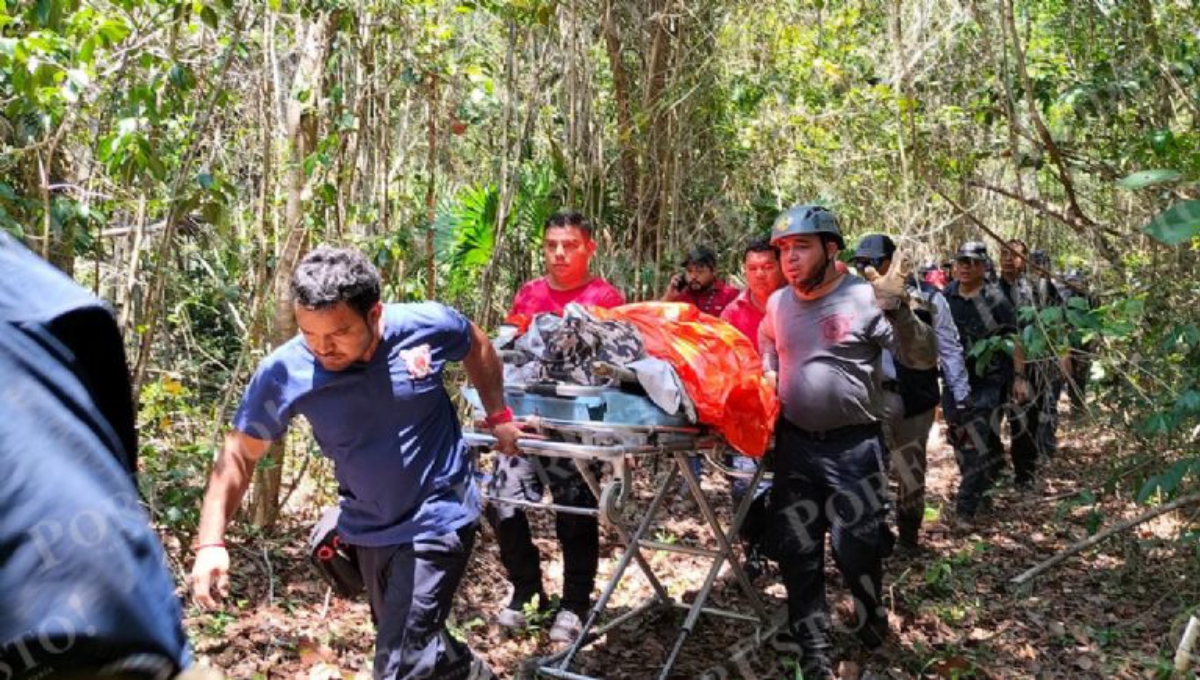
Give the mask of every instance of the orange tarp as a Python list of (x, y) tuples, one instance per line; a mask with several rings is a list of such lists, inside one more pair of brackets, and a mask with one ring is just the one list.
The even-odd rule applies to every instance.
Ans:
[(631, 323), (640, 331), (647, 353), (670, 363), (675, 368), (688, 395), (695, 403), (700, 421), (715, 428), (731, 446), (746, 455), (760, 457), (766, 451), (779, 407), (776, 395), (763, 377), (760, 358), (754, 345), (733, 326), (717, 318), (700, 312), (696, 307), (684, 303), (644, 302), (629, 304), (611, 309), (588, 307), (589, 312), (602, 320), (623, 320)]

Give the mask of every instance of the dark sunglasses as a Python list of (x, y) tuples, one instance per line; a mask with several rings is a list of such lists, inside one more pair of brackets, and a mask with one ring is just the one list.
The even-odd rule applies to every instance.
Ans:
[(864, 270), (868, 266), (870, 266), (879, 269), (884, 261), (885, 258), (854, 258), (852, 261), (855, 267), (860, 270)]
[(967, 266), (982, 265), (984, 261), (972, 258), (966, 257), (960, 257), (955, 260), (956, 263), (960, 265)]

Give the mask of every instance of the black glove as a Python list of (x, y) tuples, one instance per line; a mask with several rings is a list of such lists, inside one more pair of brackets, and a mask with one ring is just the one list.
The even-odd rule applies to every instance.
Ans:
[(956, 427), (960, 427), (966, 424), (974, 409), (974, 405), (969, 396), (965, 401), (957, 402), (952, 405), (949, 409), (944, 409), (947, 422), (951, 425)]

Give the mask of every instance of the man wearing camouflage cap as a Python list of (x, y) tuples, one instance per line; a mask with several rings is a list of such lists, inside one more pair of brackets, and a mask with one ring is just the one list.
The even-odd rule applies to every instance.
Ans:
[(828, 603), (824, 591), (824, 549), (826, 532), (831, 533), (834, 557), (856, 604), (855, 631), (869, 648), (881, 646), (888, 634), (887, 610), (882, 605), (882, 563), (894, 541), (885, 520), (886, 451), (881, 424), (885, 416), (881, 374), (881, 355), (886, 349), (914, 368), (927, 369), (936, 365), (934, 334), (908, 307), (900, 254), (885, 277), (869, 270), (870, 283), (835, 267), (836, 255), (845, 246), (836, 217), (825, 207), (801, 204), (778, 216), (770, 240), (779, 249), (782, 269), (789, 285), (771, 296), (758, 338), (768, 379), (776, 379), (782, 408), (776, 431), (776, 455), (767, 544), (779, 563), (788, 595), (789, 631), (803, 651), (801, 663), (805, 677), (831, 677)]

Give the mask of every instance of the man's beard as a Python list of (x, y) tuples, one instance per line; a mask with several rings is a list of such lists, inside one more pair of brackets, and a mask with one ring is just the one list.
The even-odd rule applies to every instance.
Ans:
[(798, 279), (794, 285), (801, 293), (810, 294), (824, 282), (826, 273), (830, 264), (830, 259), (827, 253), (822, 252), (823, 261), (821, 266), (817, 267), (814, 274), (808, 277)]

